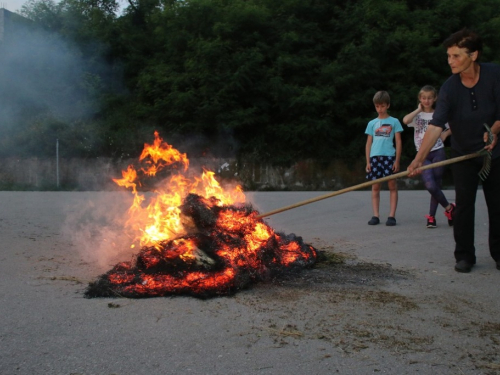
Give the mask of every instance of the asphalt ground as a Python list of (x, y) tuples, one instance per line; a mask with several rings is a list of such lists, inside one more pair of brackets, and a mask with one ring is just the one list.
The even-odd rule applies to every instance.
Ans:
[[(500, 274), (489, 255), (487, 243), (487, 215), (482, 192), (478, 192), (476, 219), (477, 264), (469, 275), (454, 272), (452, 232), (440, 208), (435, 229), (425, 228), (430, 195), (425, 191), (400, 191), (396, 227), (384, 226), (389, 206), (387, 191), (383, 191), (381, 202), (382, 225), (367, 226), (371, 214), (370, 191), (355, 191), (274, 215), (264, 220), (276, 230), (298, 235), (334, 260), (302, 272), (300, 277), (257, 284), (232, 296), (202, 300), (190, 297), (137, 299), (111, 298), (86, 299), (82, 296), (87, 283), (109, 269), (116, 261), (130, 259), (131, 251), (120, 244), (120, 231), (116, 224), (128, 207), (124, 194), (107, 192), (0, 192), (0, 234), (1, 238), (0, 265), (0, 374), (332, 374), (500, 374), (500, 307), (499, 296)], [(248, 200), (262, 213), (321, 195), (326, 192), (257, 192), (247, 194)], [(450, 201), (454, 201), (454, 191), (445, 191)]]

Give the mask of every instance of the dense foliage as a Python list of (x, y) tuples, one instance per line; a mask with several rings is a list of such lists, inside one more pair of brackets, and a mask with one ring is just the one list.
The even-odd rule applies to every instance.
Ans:
[[(473, 1), (461, 0), (129, 0), (120, 15), (117, 0), (29, 0), (20, 13), (33, 21), (33, 30), (44, 43), (35, 43), (19, 53), (17, 46), (25, 40), (4, 41), (0, 62), (10, 67), (0, 79), (9, 80), (9, 89), (0, 93), (2, 130), (0, 152), (3, 156), (12, 154), (42, 156), (51, 154), (57, 137), (64, 156), (135, 156), (156, 129), (171, 144), (189, 142), (202, 152), (225, 153), (273, 163), (286, 163), (307, 158), (327, 161), (335, 158), (356, 159), (364, 155), (365, 125), (375, 114), (371, 98), (377, 90), (388, 90), (392, 97), (391, 114), (400, 119), (415, 108), (418, 89), (426, 83), (438, 87), (450, 73), (441, 43), (450, 33), (465, 27), (473, 28), (483, 36), (486, 45), (483, 61), (500, 61), (500, 41), (498, 8), (500, 0)], [(411, 130), (404, 133), (404, 153), (407, 157), (414, 154)], [(23, 91), (14, 77), (17, 67), (27, 65), (26, 58), (31, 68), (22, 73)], [(27, 87), (37, 86), (40, 94), (26, 97)]]

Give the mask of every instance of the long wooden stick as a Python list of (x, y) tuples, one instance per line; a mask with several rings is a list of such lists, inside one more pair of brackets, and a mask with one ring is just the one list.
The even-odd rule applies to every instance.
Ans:
[[(342, 194), (387, 181), (407, 176), (410, 172), (404, 171), (392, 175), (373, 180), (326, 194), (324, 195), (313, 198), (274, 210), (257, 216), (257, 218), (261, 218), (266, 217), (285, 211), (322, 200)], [(486, 154), (482, 151), (475, 153), (457, 157), (438, 162), (420, 167), (419, 170), (421, 171), (434, 168), (451, 164), (485, 155)]]

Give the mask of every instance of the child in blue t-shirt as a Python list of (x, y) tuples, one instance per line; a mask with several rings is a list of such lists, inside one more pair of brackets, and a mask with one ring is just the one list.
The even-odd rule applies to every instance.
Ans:
[[(400, 165), (400, 159), (402, 147), (401, 136), (403, 129), (398, 119), (392, 117), (387, 113), (390, 106), (390, 95), (385, 91), (378, 91), (373, 98), (374, 106), (379, 116), (369, 122), (365, 132), (367, 134), (366, 151), (366, 163), (367, 180), (373, 180), (390, 175), (399, 171)], [(388, 185), (390, 192), (390, 213), (386, 223), (387, 226), (396, 226), (395, 214), (398, 200), (398, 193), (396, 180), (389, 180)], [(379, 214), (381, 184), (377, 183), (372, 186), (372, 198), (373, 216), (368, 223), (370, 225), (376, 225), (380, 223)]]

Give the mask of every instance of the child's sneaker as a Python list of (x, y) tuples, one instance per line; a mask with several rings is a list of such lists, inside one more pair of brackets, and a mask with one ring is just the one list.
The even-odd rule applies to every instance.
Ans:
[(388, 218), (386, 222), (386, 226), (395, 226), (396, 224), (396, 219), (393, 217), (388, 217)]
[(430, 215), (426, 215), (427, 221), (427, 228), (436, 228), (437, 226), (435, 217)]
[(453, 226), (453, 220), (455, 213), (456, 205), (455, 203), (451, 203), (451, 209), (448, 211), (445, 210), (444, 213), (448, 220), (448, 222), (449, 226)]

